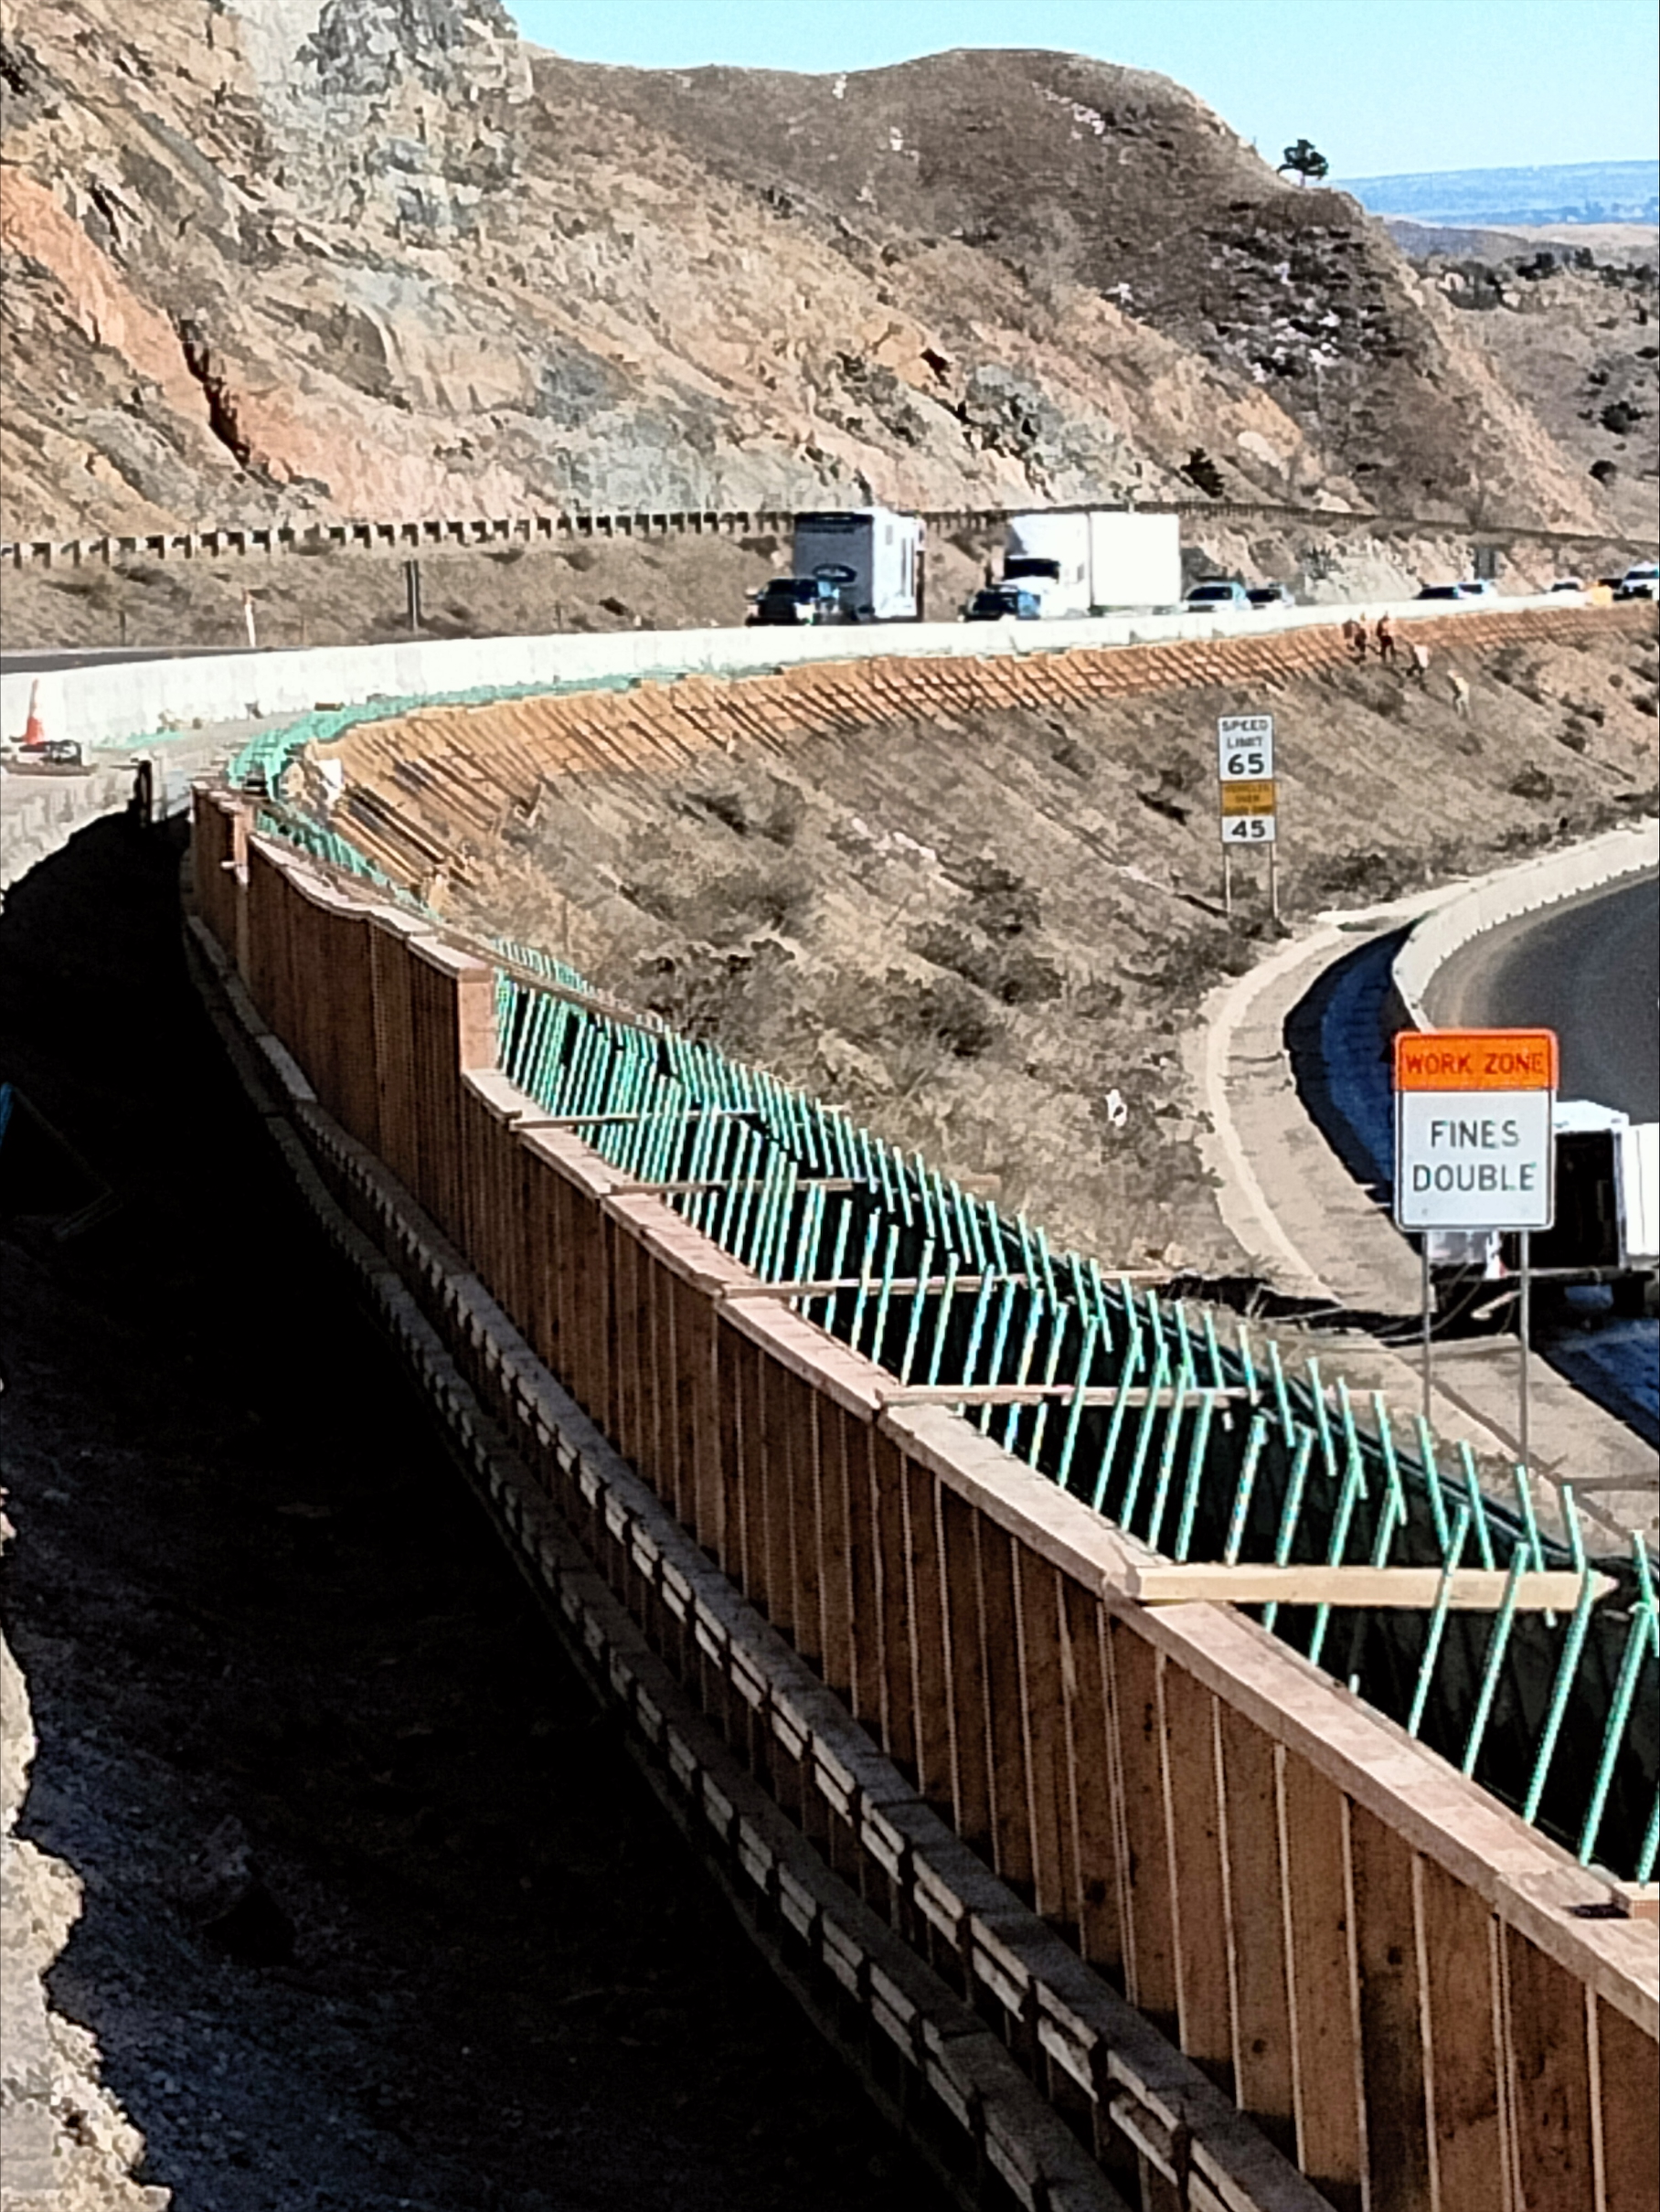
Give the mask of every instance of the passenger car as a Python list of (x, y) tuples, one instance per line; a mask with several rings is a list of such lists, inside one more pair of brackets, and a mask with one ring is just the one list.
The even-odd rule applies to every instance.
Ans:
[(1185, 604), (1189, 611), (1210, 611), (1221, 609), (1246, 609), (1251, 604), (1245, 585), (1233, 580), (1212, 580), (1194, 586), (1186, 594)]
[(1038, 596), (1013, 584), (984, 588), (976, 593), (965, 610), (963, 619), (969, 621), (1036, 620), (1040, 618), (1041, 607)]
[(754, 608), (749, 618), (750, 624), (766, 626), (800, 626), (838, 622), (844, 618), (838, 585), (824, 578), (773, 578), (761, 592), (750, 595)]

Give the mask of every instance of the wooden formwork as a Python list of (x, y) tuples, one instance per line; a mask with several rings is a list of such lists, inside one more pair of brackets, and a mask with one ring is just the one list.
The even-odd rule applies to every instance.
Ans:
[[(1480, 1790), (1230, 1609), (1202, 1602), (1144, 1608), (1123, 1596), (1124, 1547), (1108, 1524), (947, 1411), (886, 1402), (889, 1377), (756, 1286), (746, 1271), (514, 1090), (495, 1069), (488, 965), (442, 946), (409, 918), (346, 904), (291, 854), (255, 839), (244, 897), (250, 992), (322, 1097), (430, 1212), (527, 1343), (699, 1546), (813, 1668), (930, 1804), (1080, 1959), (1124, 1993), (1339, 2207), (1464, 2212), (1632, 2212), (1654, 2203), (1660, 2092), (1654, 1930), (1615, 1917), (1608, 1887)], [(877, 1830), (757, 1728), (740, 1654), (712, 1657), (689, 1632), (663, 1632), (663, 1650), (782, 1802), (875, 1898), (891, 1883)], [(1006, 1972), (1007, 2037), (1039, 2077), (1092, 2099), (1098, 2137), (1112, 2133), (1112, 2073), (1014, 1966)], [(663, 1570), (634, 1546), (612, 1579), (644, 1619)], [(198, 793), (198, 854), (222, 846), (216, 795)], [(511, 1421), (515, 1392), (481, 1363), (472, 1380)], [(1144, 2170), (1144, 2203), (1183, 2202), (1159, 2171)], [(372, 1039), (374, 1120), (355, 1054)], [(981, 1979), (999, 1987), (994, 1929)], [(222, 899), (211, 925), (235, 943)]]

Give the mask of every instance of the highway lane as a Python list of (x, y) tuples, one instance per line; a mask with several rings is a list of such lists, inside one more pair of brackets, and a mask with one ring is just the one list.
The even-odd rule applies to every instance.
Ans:
[(1431, 985), (1427, 1010), (1437, 1026), (1549, 1026), (1561, 1039), (1561, 1097), (1591, 1100), (1626, 1111), (1635, 1122), (1660, 1120), (1660, 877), (1651, 876), (1582, 897), (1484, 933), (1448, 960)]
[(164, 647), (52, 648), (0, 651), (0, 675), (36, 675), (80, 668), (155, 661), (216, 656), (249, 651), (247, 646), (190, 646)]

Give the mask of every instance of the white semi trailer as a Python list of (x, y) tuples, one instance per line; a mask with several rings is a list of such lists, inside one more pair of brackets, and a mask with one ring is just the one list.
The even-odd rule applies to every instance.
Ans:
[(1008, 519), (1003, 580), (1034, 594), (1045, 619), (1074, 617), (1121, 610), (1178, 605), (1182, 595), (1179, 524), (1177, 516), (1109, 509), (1042, 511), (1013, 515)]
[(919, 620), (922, 610), (924, 577), (923, 522), (918, 516), (877, 507), (857, 511), (803, 513), (794, 516), (792, 572), (796, 579), (825, 580), (837, 586), (844, 620), (860, 622)]

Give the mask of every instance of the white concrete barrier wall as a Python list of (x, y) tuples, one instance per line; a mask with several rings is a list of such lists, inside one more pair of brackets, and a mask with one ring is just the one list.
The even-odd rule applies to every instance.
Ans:
[[(1199, 615), (1183, 612), (1015, 624), (924, 623), (800, 630), (733, 628), (433, 641), (103, 664), (49, 672), (0, 675), (0, 737), (16, 742), (26, 728), (31, 686), (37, 681), (48, 735), (76, 739), (89, 747), (114, 744), (163, 730), (307, 711), (319, 705), (358, 705), (377, 698), (461, 692), (483, 686), (566, 683), (647, 673), (735, 675), (792, 664), (921, 654), (982, 656), (1282, 632), (1340, 622), (1349, 611), (1385, 612), (1383, 602), (1367, 601), (1357, 609), (1325, 606)], [(1516, 611), (1564, 605), (1559, 595), (1467, 601), (1470, 611)], [(1458, 610), (1447, 602), (1410, 601), (1386, 607), (1396, 622), (1445, 618)]]
[(1424, 1007), (1435, 973), (1455, 952), (1488, 930), (1574, 897), (1660, 867), (1660, 824), (1652, 820), (1612, 831), (1585, 844), (1498, 872), (1463, 888), (1414, 926), (1393, 963), (1394, 985), (1408, 1018), (1421, 1030), (1432, 1026)]

